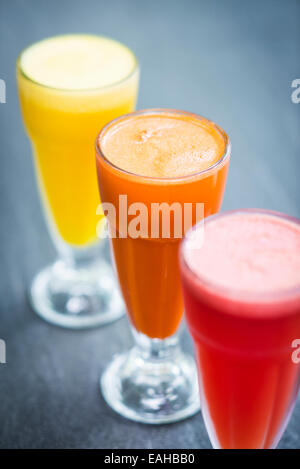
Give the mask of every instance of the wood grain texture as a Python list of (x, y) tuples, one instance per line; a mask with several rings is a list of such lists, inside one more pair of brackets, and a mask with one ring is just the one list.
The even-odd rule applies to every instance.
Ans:
[[(7, 342), (7, 365), (0, 365), (0, 448), (29, 448), (207, 448), (210, 444), (200, 415), (179, 424), (157, 427), (145, 426), (126, 421), (107, 408), (99, 392), (98, 381), (101, 372), (114, 354), (129, 347), (131, 340), (126, 318), (106, 328), (85, 332), (64, 331), (46, 324), (35, 316), (28, 305), (26, 290), (34, 273), (53, 259), (55, 252), (47, 233), (40, 206), (35, 183), (30, 146), (24, 132), (18, 106), (15, 78), (15, 61), (20, 50), (32, 42), (51, 35), (72, 32), (87, 32), (108, 35), (124, 42), (133, 48), (140, 60), (142, 73), (138, 107), (169, 107), (197, 112), (213, 119), (229, 133), (233, 148), (231, 165), (223, 208), (258, 207), (279, 210), (300, 217), (300, 190), (299, 185), (300, 163), (300, 106), (291, 102), (291, 81), (300, 77), (300, 1), (271, 0), (242, 2), (238, 0), (186, 0), (171, 0), (143, 2), (136, 0), (52, 0), (13, 0), (0, 3), (0, 77), (7, 82), (7, 104), (0, 104), (1, 165), (0, 178), (0, 337)], [(280, 445), (285, 448), (300, 448), (300, 400)], [(183, 332), (184, 349), (193, 350), (189, 336)]]

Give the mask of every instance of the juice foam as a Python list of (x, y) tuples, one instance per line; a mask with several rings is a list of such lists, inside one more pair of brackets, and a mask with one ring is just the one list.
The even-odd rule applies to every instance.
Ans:
[(209, 168), (219, 161), (225, 150), (225, 143), (221, 132), (210, 122), (205, 119), (200, 120), (184, 114), (170, 114), (166, 113), (160, 114), (145, 114), (123, 121), (105, 134), (102, 143), (102, 149), (105, 156), (116, 166), (129, 172), (148, 177), (167, 178), (184, 176), (202, 171)]
[(134, 68), (135, 62), (134, 54), (125, 46), (116, 41), (103, 37), (84, 35), (63, 35), (38, 42), (30, 47), (22, 54), (20, 63), (23, 71), (29, 78), (42, 85), (58, 89), (75, 90), (84, 90), (103, 87), (116, 83), (128, 76)]
[(197, 275), (213, 283), (232, 290), (239, 290), (251, 292), (274, 292), (293, 288), (300, 285), (300, 226), (285, 219), (269, 215), (249, 212), (249, 213), (237, 213), (219, 218), (205, 224), (204, 229), (204, 242), (202, 246), (193, 250), (186, 250), (186, 258), (190, 267)]

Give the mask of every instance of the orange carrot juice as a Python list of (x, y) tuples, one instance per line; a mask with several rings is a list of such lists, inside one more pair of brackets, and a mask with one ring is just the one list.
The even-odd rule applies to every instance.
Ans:
[(76, 247), (82, 247), (96, 241), (96, 208), (100, 201), (97, 186), (93, 147), (94, 137), (100, 128), (112, 119), (134, 109), (136, 100), (138, 81), (138, 71), (135, 57), (129, 49), (116, 41), (102, 37), (87, 35), (65, 35), (44, 40), (29, 47), (18, 58), (17, 75), (21, 107), (26, 128), (32, 143), (39, 185), (47, 213), (53, 227), (65, 242)]
[[(109, 220), (110, 228), (116, 230), (116, 235), (112, 240), (115, 262), (122, 291), (131, 321), (136, 330), (151, 338), (165, 339), (175, 333), (182, 317), (183, 309), (178, 266), (178, 248), (180, 239), (175, 236), (174, 217), (172, 211), (170, 218), (171, 228), (169, 237), (164, 237), (160, 226), (158, 237), (152, 238), (150, 232), (152, 204), (179, 204), (183, 208), (185, 204), (192, 204), (193, 220), (196, 221), (195, 202), (204, 203), (204, 217), (217, 212), (221, 205), (226, 179), (229, 161), (229, 145), (227, 135), (212, 122), (190, 113), (168, 110), (148, 110), (130, 114), (115, 120), (103, 129), (97, 142), (97, 164), (100, 193), (102, 201), (113, 204), (116, 208), (116, 222)], [(130, 235), (120, 221), (119, 195), (127, 195), (127, 206), (134, 208), (131, 204), (142, 203), (147, 208), (149, 232), (136, 237)], [(129, 228), (133, 213), (129, 211), (125, 227)]]

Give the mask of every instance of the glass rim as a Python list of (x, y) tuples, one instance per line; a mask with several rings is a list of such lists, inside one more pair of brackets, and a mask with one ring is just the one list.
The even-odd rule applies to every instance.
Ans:
[[(67, 93), (83, 93), (94, 92), (104, 90), (118, 86), (130, 79), (135, 73), (139, 71), (139, 62), (136, 55), (128, 46), (117, 40), (104, 35), (91, 34), (75, 33), (74, 34), (70, 33), (71, 34), (62, 34), (48, 37), (32, 43), (22, 49), (17, 58), (16, 62), (17, 70), (20, 74), (24, 78), (31, 83), (45, 89), (49, 90), (62, 92)], [(73, 89), (47, 85), (39, 81), (38, 81), (26, 74), (21, 65), (21, 59), (23, 54), (29, 49), (35, 45), (53, 39), (65, 37), (75, 37), (73, 36), (82, 37), (101, 38), (110, 40), (121, 45), (128, 50), (131, 54), (134, 60), (133, 67), (129, 74), (117, 81), (110, 83), (106, 85), (89, 88), (75, 88)]]
[[(183, 267), (196, 282), (210, 292), (216, 293), (219, 297), (228, 298), (241, 304), (246, 303), (266, 305), (275, 304), (279, 304), (285, 301), (293, 300), (298, 297), (300, 298), (300, 284), (291, 288), (287, 288), (274, 291), (265, 291), (255, 292), (248, 290), (235, 288), (231, 288), (223, 286), (204, 277), (204, 275), (200, 275), (193, 270), (186, 259), (186, 245), (190, 242), (186, 236), (203, 223), (203, 220), (188, 230), (180, 245), (179, 252), (179, 259), (180, 263)], [(300, 219), (281, 212), (267, 209), (246, 208), (244, 209), (238, 209), (230, 210), (214, 214), (204, 219), (204, 225), (224, 217), (241, 214), (265, 215), (287, 221), (300, 227)]]
[[(203, 116), (187, 111), (183, 111), (175, 109), (161, 108), (148, 108), (125, 114), (114, 119), (108, 123), (101, 129), (96, 138), (95, 144), (96, 152), (96, 158), (105, 161), (103, 162), (118, 172), (130, 176), (139, 180), (170, 183), (175, 182), (179, 182), (187, 179), (191, 179), (213, 171), (217, 167), (222, 165), (229, 157), (231, 153), (231, 142), (226, 132), (213, 121)], [(156, 115), (163, 114), (181, 115), (188, 116), (197, 120), (204, 120), (213, 125), (215, 129), (219, 131), (225, 142), (225, 148), (222, 155), (218, 161), (208, 168), (193, 173), (175, 177), (161, 177), (141, 175), (141, 174), (131, 172), (119, 167), (110, 161), (105, 155), (101, 147), (101, 142), (108, 130), (123, 121), (142, 115), (150, 115), (152, 114)]]

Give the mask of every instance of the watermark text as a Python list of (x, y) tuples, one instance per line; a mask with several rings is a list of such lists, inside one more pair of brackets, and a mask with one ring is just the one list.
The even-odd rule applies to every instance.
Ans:
[(295, 349), (292, 354), (292, 359), (293, 363), (298, 364), (300, 363), (300, 339), (294, 339), (291, 345), (293, 349)]
[(4, 80), (2, 79), (0, 79), (0, 103), (4, 104), (5, 102), (6, 104), (6, 84)]
[(291, 87), (295, 89), (294, 90), (291, 95), (291, 101), (295, 104), (296, 104), (300, 103), (300, 78), (297, 78), (292, 81)]
[(6, 364), (6, 344), (4, 340), (2, 339), (0, 339), (0, 364)]
[[(134, 202), (128, 205), (127, 194), (119, 195), (117, 206), (108, 202), (104, 202), (97, 207), (96, 214), (101, 217), (97, 225), (97, 236), (102, 239), (107, 237), (112, 238), (128, 238), (135, 239), (139, 238), (162, 239), (181, 239), (197, 224), (197, 230), (199, 233), (199, 222), (204, 221), (204, 204), (200, 203), (160, 202), (162, 203), (153, 202), (146, 204), (142, 202)], [(105, 215), (108, 221), (108, 227), (105, 221)]]

